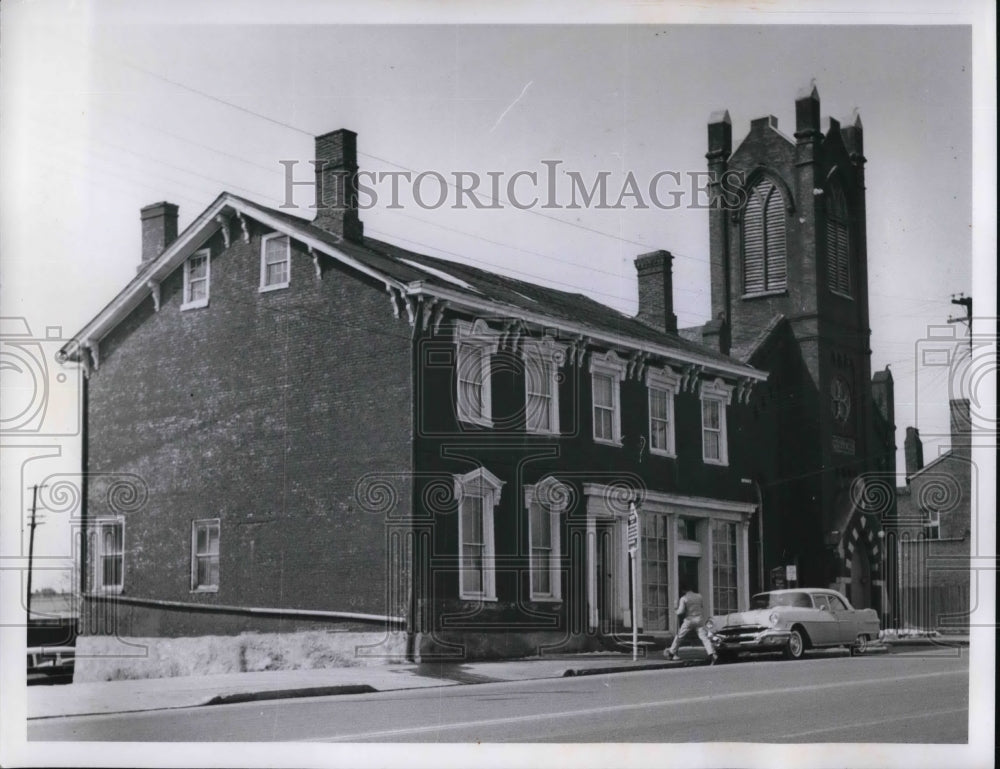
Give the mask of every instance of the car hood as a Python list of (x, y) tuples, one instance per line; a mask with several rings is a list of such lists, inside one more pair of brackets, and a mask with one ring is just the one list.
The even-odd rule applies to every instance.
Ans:
[(725, 615), (716, 616), (712, 618), (713, 623), (717, 629), (728, 626), (749, 625), (753, 625), (770, 626), (770, 616), (775, 612), (774, 608), (736, 612)]

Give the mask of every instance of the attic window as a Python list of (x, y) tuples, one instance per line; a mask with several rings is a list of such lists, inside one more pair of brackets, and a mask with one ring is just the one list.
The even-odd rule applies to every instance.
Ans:
[(787, 276), (785, 218), (782, 194), (773, 182), (763, 178), (750, 191), (743, 218), (743, 295), (750, 295), (785, 290)]
[(184, 294), (181, 309), (186, 310), (208, 306), (210, 283), (210, 252), (207, 248), (193, 254), (184, 264), (184, 272), (183, 276)]
[(265, 291), (286, 288), (290, 285), (290, 240), (287, 236), (276, 233), (264, 237), (262, 241), (260, 290)]

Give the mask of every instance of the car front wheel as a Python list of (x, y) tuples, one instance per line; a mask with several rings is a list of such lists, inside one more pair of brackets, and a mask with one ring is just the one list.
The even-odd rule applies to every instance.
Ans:
[(804, 637), (799, 629), (792, 629), (787, 646), (785, 648), (784, 654), (786, 658), (796, 660), (803, 658), (806, 644)]
[(852, 645), (850, 650), (851, 656), (859, 656), (865, 654), (868, 649), (869, 641), (869, 635), (864, 634), (859, 635), (854, 645)]

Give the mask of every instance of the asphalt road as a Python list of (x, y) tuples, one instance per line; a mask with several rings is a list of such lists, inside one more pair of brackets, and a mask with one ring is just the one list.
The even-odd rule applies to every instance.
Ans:
[(967, 741), (969, 664), (965, 654), (913, 654), (783, 661), (759, 661), (690, 668), (340, 696), (212, 706), (131, 714), (47, 719), (29, 722), (28, 740), (172, 741), (523, 742), (751, 742), (796, 743), (834, 742), (963, 743)]

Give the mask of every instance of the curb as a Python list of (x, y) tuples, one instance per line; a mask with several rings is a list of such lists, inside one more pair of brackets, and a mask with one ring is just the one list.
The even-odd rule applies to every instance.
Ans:
[(704, 666), (705, 662), (700, 661), (693, 661), (648, 663), (633, 665), (623, 665), (587, 668), (571, 668), (564, 671), (561, 677), (571, 677), (625, 672), (670, 669), (677, 667)]
[(367, 684), (357, 684), (355, 685), (345, 685), (247, 692), (225, 695), (218, 695), (200, 704), (204, 706), (234, 704), (269, 700), (354, 694), (376, 693), (380, 691)]
[(884, 639), (880, 642), (890, 647), (895, 646), (907, 647), (905, 646), (919, 646), (924, 647), (928, 646), (941, 647), (968, 647), (970, 642), (967, 637), (945, 638), (926, 638), (918, 637), (916, 638), (890, 639)]

